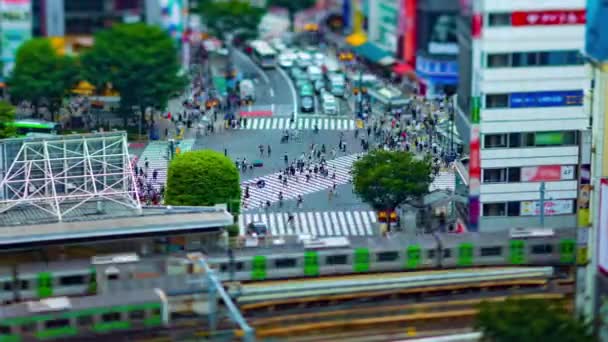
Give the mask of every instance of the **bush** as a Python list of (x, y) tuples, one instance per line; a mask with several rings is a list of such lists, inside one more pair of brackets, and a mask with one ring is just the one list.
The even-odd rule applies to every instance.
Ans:
[(223, 203), (227, 204), (234, 200), (239, 199), (241, 195), (240, 186), (240, 175), (233, 162), (222, 154), (209, 150), (200, 150), (177, 155), (171, 162), (168, 169), (165, 203), (172, 205), (201, 206), (210, 206)]

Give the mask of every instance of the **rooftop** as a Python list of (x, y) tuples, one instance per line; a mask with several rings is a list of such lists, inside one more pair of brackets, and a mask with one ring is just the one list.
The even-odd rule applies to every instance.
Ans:
[(56, 217), (44, 210), (33, 206), (21, 207), (15, 207), (5, 212), (0, 214), (0, 246), (5, 246), (18, 244), (39, 243), (89, 238), (97, 238), (121, 236), (127, 237), (131, 235), (152, 233), (203, 230), (222, 227), (233, 223), (232, 215), (221, 206), (213, 207), (166, 207), (162, 206), (144, 207), (141, 213), (136, 209), (106, 200), (98, 200), (94, 202), (84, 203), (64, 217), (62, 222), (58, 222)]

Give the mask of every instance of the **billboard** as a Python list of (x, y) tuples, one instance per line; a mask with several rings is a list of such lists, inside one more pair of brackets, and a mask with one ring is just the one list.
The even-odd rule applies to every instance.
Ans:
[(605, 19), (608, 18), (608, 3), (604, 0), (587, 0), (586, 33), (586, 37), (585, 50), (586, 54), (592, 58), (601, 62), (608, 60), (608, 35), (604, 33), (608, 32), (608, 21)]
[(608, 178), (602, 178), (600, 184), (599, 216), (598, 229), (598, 265), (600, 269), (604, 274), (608, 274)]
[(1, 16), (0, 23), (0, 59), (3, 65), (2, 75), (7, 76), (11, 73), (14, 67), (16, 52), (21, 45), (32, 37), (32, 9), (30, 0), (0, 0), (0, 12)]
[(584, 9), (579, 10), (557, 10), (539, 11), (517, 12), (513, 12), (511, 15), (511, 22), (512, 26), (523, 26), (546, 25), (568, 25), (585, 24), (586, 20), (586, 13)]
[(561, 106), (579, 106), (583, 105), (583, 90), (568, 90), (566, 91), (550, 91), (530, 92), (512, 93), (510, 96), (510, 108), (548, 107)]
[[(568, 200), (544, 200), (544, 214), (548, 216), (555, 215), (559, 215), (572, 214), (574, 211), (574, 200)], [(520, 208), (520, 216), (536, 216), (540, 215), (540, 201), (522, 201)]]
[(552, 181), (570, 180), (574, 179), (575, 170), (575, 166), (571, 165), (542, 165), (544, 166), (522, 167), (521, 170), (521, 181), (524, 182)]

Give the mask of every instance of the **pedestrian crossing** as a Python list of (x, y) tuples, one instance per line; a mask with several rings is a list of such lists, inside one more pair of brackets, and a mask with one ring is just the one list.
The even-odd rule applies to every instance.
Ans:
[(297, 118), (296, 122), (292, 124), (289, 117), (273, 117), (271, 118), (250, 118), (246, 120), (246, 126), (244, 123), (240, 129), (243, 130), (284, 130), (288, 129), (307, 130), (314, 130), (316, 124), (319, 130), (331, 130), (344, 131), (355, 130), (355, 120), (346, 118), (324, 117), (303, 117)]
[[(350, 171), (353, 163), (361, 154), (353, 154), (334, 159), (327, 162), (329, 173), (329, 177), (319, 176), (312, 176), (309, 182), (306, 182), (305, 173), (301, 174), (296, 171), (296, 177), (289, 177), (287, 187), (278, 177), (281, 173), (275, 173), (245, 181), (241, 183), (243, 209), (247, 209), (263, 207), (267, 200), (271, 203), (278, 202), (278, 193), (282, 192), (284, 200), (296, 199), (298, 196), (325, 190), (329, 190), (334, 184), (338, 185), (350, 182), (352, 178)], [(256, 183), (260, 180), (264, 180), (265, 184), (264, 188), (260, 189), (256, 187)], [(245, 198), (246, 189), (249, 185), (249, 198)], [(335, 172), (335, 179), (331, 178)]]
[(455, 176), (454, 171), (440, 171), (435, 177), (432, 183), (430, 184), (429, 189), (430, 192), (437, 190), (442, 190), (455, 191), (455, 186), (456, 180)]
[(323, 237), (338, 236), (367, 236), (378, 235), (376, 213), (373, 211), (358, 211), (329, 211), (301, 212), (293, 213), (294, 221), (288, 223), (288, 213), (284, 212), (256, 213), (247, 213), (239, 215), (239, 224), (240, 234), (244, 236), (248, 224), (254, 222), (262, 222), (266, 224), (271, 236), (294, 235), (300, 235), (302, 234)]
[[(168, 163), (168, 157), (169, 145), (167, 141), (150, 141), (142, 153), (138, 160), (138, 167), (142, 168), (146, 174), (146, 178), (153, 187), (158, 190), (160, 186), (166, 184), (166, 180)], [(182, 153), (189, 151), (193, 148), (195, 141), (194, 139), (184, 139), (180, 142), (179, 147)], [(153, 173), (155, 169), (157, 173), (156, 181), (153, 180)], [(148, 160), (148, 169), (145, 168), (145, 161)]]

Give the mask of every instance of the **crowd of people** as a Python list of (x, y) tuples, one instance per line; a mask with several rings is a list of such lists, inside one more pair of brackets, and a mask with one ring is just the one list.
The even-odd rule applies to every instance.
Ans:
[(158, 176), (159, 170), (155, 169), (150, 172), (150, 166), (147, 158), (144, 159), (144, 166), (142, 167), (138, 166), (138, 159), (136, 156), (131, 162), (132, 171), (135, 178), (135, 191), (136, 191), (140, 201), (144, 204), (149, 205), (159, 205), (163, 203), (165, 192), (165, 185), (159, 181)]

